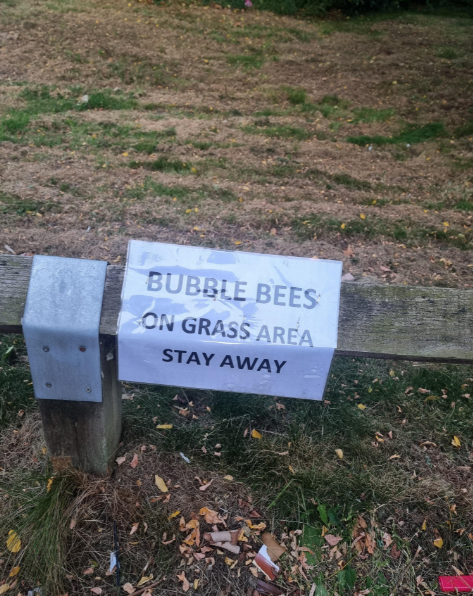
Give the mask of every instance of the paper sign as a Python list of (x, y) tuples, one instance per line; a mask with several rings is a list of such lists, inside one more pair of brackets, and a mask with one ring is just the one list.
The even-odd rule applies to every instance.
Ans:
[(121, 380), (167, 385), (321, 400), (337, 339), (339, 303), (342, 262), (216, 250), (198, 247), (131, 241), (129, 245), (118, 332), (119, 376)]

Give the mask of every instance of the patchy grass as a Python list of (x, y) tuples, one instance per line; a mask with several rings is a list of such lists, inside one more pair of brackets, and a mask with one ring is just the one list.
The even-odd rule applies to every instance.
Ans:
[(353, 111), (354, 114), (353, 123), (369, 123), (384, 122), (388, 121), (393, 118), (395, 114), (395, 110), (391, 108), (383, 109), (378, 109), (363, 107), (361, 108), (355, 108)]
[(307, 239), (320, 236), (328, 232), (337, 232), (342, 236), (354, 236), (359, 235), (368, 239), (387, 237), (411, 246), (418, 246), (429, 242), (448, 244), (464, 250), (473, 250), (473, 237), (472, 230), (456, 230), (449, 227), (437, 228), (431, 228), (427, 226), (420, 226), (417, 222), (406, 220), (389, 221), (375, 216), (353, 219), (343, 221), (339, 219), (323, 217), (317, 215), (295, 218), (292, 223), (294, 229), (300, 238)]
[(371, 145), (376, 145), (401, 144), (412, 145), (417, 143), (421, 143), (447, 135), (444, 124), (440, 122), (435, 122), (421, 127), (409, 126), (402, 133), (388, 137), (380, 135), (372, 136), (365, 135), (357, 136), (350, 136), (346, 138), (347, 142), (362, 146)]
[(257, 51), (250, 54), (246, 54), (228, 55), (227, 60), (228, 64), (234, 66), (241, 67), (246, 70), (256, 69), (260, 69), (264, 63), (265, 58), (262, 52)]
[(263, 135), (268, 137), (301, 140), (305, 140), (310, 139), (313, 135), (307, 131), (299, 127), (284, 125), (263, 125), (259, 126), (246, 126), (242, 127), (243, 131), (249, 134)]
[(295, 88), (287, 86), (283, 87), (283, 89), (287, 97), (287, 100), (293, 105), (300, 105), (305, 103), (307, 99), (307, 91), (303, 88)]

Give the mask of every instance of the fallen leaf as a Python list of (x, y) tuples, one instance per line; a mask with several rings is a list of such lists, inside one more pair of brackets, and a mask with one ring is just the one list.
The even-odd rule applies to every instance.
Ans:
[(149, 575), (151, 576), (143, 576), (139, 581), (137, 584), (137, 587), (144, 585), (144, 584), (153, 579), (153, 574)]
[(400, 458), (400, 455), (394, 454), (396, 455), (392, 455), (389, 459), (389, 460), (396, 459)]
[(47, 491), (48, 493), (51, 489), (53, 482), (54, 479), (53, 478), (49, 478), (47, 484)]
[(213, 478), (211, 481), (206, 484), (199, 487), (200, 492), (201, 491), (203, 491), (207, 490), (208, 487), (212, 484), (213, 480)]
[(193, 586), (194, 590), (198, 590), (197, 589), (199, 585), (199, 579), (195, 579), (193, 583)]
[(439, 400), (440, 398), (439, 396), (431, 395), (428, 395), (424, 401), (424, 403), (429, 402), (427, 401), (432, 401)]
[(425, 518), (422, 525), (422, 529), (424, 532), (427, 528), (427, 518)]
[(454, 436), (451, 443), (454, 447), (461, 447), (461, 443), (458, 437), (456, 436)]
[(343, 254), (348, 257), (354, 256), (355, 253), (354, 252), (351, 246), (349, 245), (344, 251), (343, 249)]
[(98, 587), (94, 587), (90, 589), (92, 593), (99, 595), (103, 594), (102, 593), (102, 588)]
[(400, 557), (401, 553), (402, 552), (398, 549), (396, 544), (393, 544), (392, 548), (391, 549), (390, 554), (392, 558), (397, 559)]
[(277, 410), (285, 410), (285, 406), (282, 403), (276, 402), (276, 406)]
[(7, 540), (6, 545), (9, 551), (15, 553), (19, 552), (19, 551), (21, 547), (21, 541), (20, 539), (14, 530), (10, 530), (8, 535), (8, 539)]
[(183, 584), (182, 588), (184, 592), (187, 592), (190, 588), (190, 584), (186, 577), (184, 572), (181, 572), (183, 573), (177, 575), (177, 577), (181, 582), (182, 580)]
[(233, 481), (234, 477), (233, 479), (233, 476), (229, 475), (225, 476), (224, 475), (224, 479), (229, 481)]
[(438, 548), (442, 548), (443, 546), (443, 540), (442, 538), (438, 538), (432, 543)]
[(288, 465), (288, 467), (291, 473), (295, 475), (296, 474), (292, 466), (290, 465)]
[(160, 476), (156, 475), (155, 476), (155, 483), (156, 485), (162, 493), (166, 493), (168, 492), (168, 488), (165, 482)]
[(134, 454), (134, 456), (130, 464), (130, 467), (135, 468), (137, 467), (138, 463), (138, 455), (136, 454)]
[(234, 563), (234, 560), (230, 559), (232, 558), (226, 557), (225, 558), (225, 563), (230, 566)]
[(331, 535), (333, 534), (326, 534), (324, 537), (324, 538), (330, 546), (336, 546), (342, 539), (342, 537)]
[(19, 573), (20, 569), (20, 567), (18, 566), (14, 567), (13, 567), (10, 572), (9, 577), (13, 577)]
[(139, 522), (137, 523), (132, 524), (132, 528), (130, 532), (130, 535), (133, 535), (137, 530), (139, 526)]
[(123, 457), (119, 457), (115, 460), (116, 462), (119, 466), (125, 462), (126, 458), (126, 456), (121, 456)]
[(382, 538), (385, 545), (384, 549), (386, 550), (392, 543), (392, 539), (391, 535), (386, 532), (385, 531)]
[(204, 507), (200, 509), (199, 514), (204, 517), (205, 521), (210, 524), (217, 524), (222, 523), (222, 519), (219, 516), (216, 511), (206, 508), (208, 507)]
[(430, 390), (424, 389), (425, 388), (420, 388), (419, 387), (418, 392), (422, 394), (426, 394), (430, 393)]
[(180, 511), (174, 511), (176, 512), (171, 513), (168, 518), (170, 520), (176, 517), (180, 514)]
[(262, 435), (257, 431), (254, 429), (253, 428), (251, 435), (254, 438), (258, 439), (262, 439)]
[(158, 424), (156, 428), (159, 429), (168, 430), (173, 428), (173, 425), (171, 424), (160, 424), (159, 426)]
[(367, 407), (362, 404), (358, 404), (358, 409), (362, 410), (367, 409), (365, 408)]
[(4, 584), (0, 586), (0, 594), (4, 594), (10, 589), (10, 585), (8, 584)]
[(364, 220), (365, 218), (366, 220), (366, 215), (362, 213), (360, 213), (360, 218)]
[(344, 450), (339, 449), (335, 449), (335, 453), (337, 454), (338, 458), (343, 459), (344, 456), (343, 451)]
[(88, 568), (83, 571), (83, 575), (89, 575), (94, 573), (94, 571), (93, 567), (90, 567)]
[(266, 524), (263, 522), (258, 523), (260, 524), (254, 524), (250, 521), (252, 520), (245, 520), (246, 523), (250, 529), (259, 530), (263, 530), (266, 528)]
[(129, 594), (132, 594), (135, 590), (135, 589), (131, 583), (126, 583), (123, 585), (123, 589)]

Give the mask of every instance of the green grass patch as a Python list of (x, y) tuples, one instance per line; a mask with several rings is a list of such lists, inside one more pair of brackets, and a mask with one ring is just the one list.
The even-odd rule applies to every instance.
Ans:
[(301, 111), (304, 113), (310, 113), (319, 112), (326, 118), (333, 118), (344, 117), (347, 113), (346, 111), (350, 103), (349, 101), (341, 98), (336, 95), (325, 95), (318, 103), (306, 102), (301, 105)]
[(243, 69), (247, 70), (255, 69), (259, 69), (263, 66), (265, 59), (263, 53), (257, 50), (256, 52), (249, 54), (227, 55), (227, 61), (229, 65), (245, 68)]
[[(173, 78), (162, 63), (154, 63), (145, 59), (137, 60), (135, 56), (129, 56), (125, 55), (107, 63), (108, 73), (109, 77), (117, 77), (124, 83), (128, 85), (147, 85), (160, 86), (171, 83)], [(177, 70), (177, 65), (169, 64), (173, 71)]]
[(473, 211), (473, 201), (463, 200), (461, 200), (455, 204), (454, 208), (458, 210), (467, 211)]
[(226, 202), (237, 201), (238, 197), (233, 191), (224, 188), (207, 186), (203, 186), (199, 188), (192, 188), (182, 185), (166, 185), (162, 183), (154, 181), (150, 176), (147, 176), (142, 184), (134, 186), (126, 191), (126, 196), (133, 199), (142, 200), (146, 197), (151, 196), (161, 196), (168, 197), (191, 204), (209, 199), (220, 200)]
[(155, 160), (143, 162), (144, 161), (132, 161), (128, 164), (130, 168), (135, 169), (141, 168), (152, 171), (156, 171), (178, 173), (184, 174), (185, 173), (190, 173), (193, 168), (192, 164), (188, 162), (184, 162), (180, 160), (173, 159), (165, 156), (162, 156)]
[(13, 195), (0, 191), (0, 213), (7, 214), (16, 214), (21, 216), (39, 213), (43, 215), (49, 212), (53, 212), (58, 213), (62, 211), (61, 205), (53, 201), (39, 201), (32, 199), (24, 199), (16, 195)]
[(410, 126), (400, 133), (390, 137), (380, 135), (372, 136), (364, 135), (347, 137), (346, 141), (360, 146), (375, 145), (381, 146), (391, 144), (407, 144), (411, 145), (424, 142), (441, 137), (446, 136), (447, 132), (443, 123), (438, 122), (434, 122), (421, 127)]
[(307, 93), (305, 89), (298, 87), (298, 88), (287, 86), (283, 86), (283, 90), (286, 95), (288, 101), (293, 105), (300, 105), (305, 103), (307, 98)]
[(395, 114), (395, 110), (390, 108), (386, 109), (378, 109), (372, 108), (365, 107), (361, 108), (355, 108), (353, 111), (354, 114), (353, 123), (364, 123), (385, 122), (391, 119)]
[(437, 51), (436, 56), (442, 58), (451, 60), (459, 57), (458, 53), (452, 48), (448, 47), (444, 48), (441, 48), (441, 49)]
[(268, 137), (301, 140), (299, 141), (307, 140), (313, 137), (313, 134), (301, 128), (287, 125), (281, 125), (257, 126), (250, 125), (241, 127), (241, 130), (248, 134), (263, 135)]
[(411, 246), (417, 246), (432, 242), (445, 244), (465, 250), (473, 250), (473, 232), (464, 230), (460, 231), (450, 227), (436, 228), (429, 226), (420, 226), (417, 222), (405, 220), (389, 221), (373, 216), (343, 221), (335, 218), (328, 218), (317, 215), (293, 218), (292, 227), (299, 238), (304, 239), (318, 238), (325, 233), (337, 233), (346, 237), (359, 235), (371, 240), (382, 237), (387, 237)]
[(473, 119), (471, 119), (463, 125), (455, 129), (455, 136), (458, 137), (473, 136)]
[[(22, 420), (18, 415), (18, 411), (26, 411), (30, 409), (36, 409), (36, 404), (31, 383), (31, 377), (29, 368), (26, 363), (26, 349), (24, 340), (18, 336), (0, 336), (0, 431), (10, 424), (18, 424)], [(3, 200), (4, 194), (3, 192), (0, 198)]]

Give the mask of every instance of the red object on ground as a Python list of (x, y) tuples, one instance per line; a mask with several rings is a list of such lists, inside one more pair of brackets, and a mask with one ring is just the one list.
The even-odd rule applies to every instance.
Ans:
[(440, 576), (439, 581), (440, 587), (443, 592), (473, 592), (473, 575), (463, 576)]

